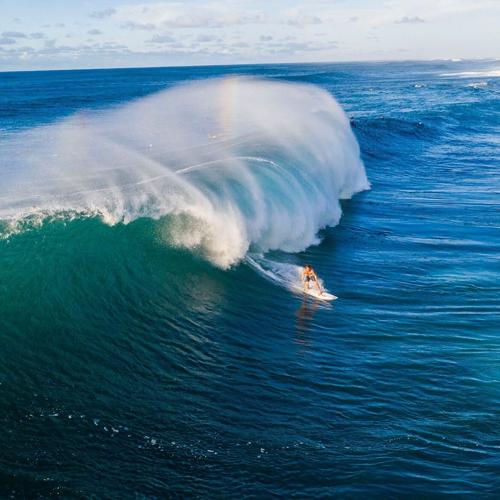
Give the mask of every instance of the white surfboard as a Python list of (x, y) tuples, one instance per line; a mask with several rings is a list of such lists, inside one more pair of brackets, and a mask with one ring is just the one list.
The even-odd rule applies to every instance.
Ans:
[(319, 293), (317, 289), (306, 289), (304, 293), (313, 297), (319, 300), (330, 301), (336, 300), (338, 297), (326, 291), (323, 291), (323, 293)]
[(322, 294), (315, 288), (303, 289), (303, 287), (295, 286), (297, 287), (293, 287), (298, 291), (302, 292), (305, 294), (315, 298), (316, 299), (326, 301), (332, 301), (337, 299), (338, 297), (324, 290)]

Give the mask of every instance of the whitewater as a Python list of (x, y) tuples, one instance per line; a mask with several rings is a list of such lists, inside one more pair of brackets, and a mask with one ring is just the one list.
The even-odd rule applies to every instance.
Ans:
[(0, 142), (0, 170), (4, 174), (0, 192), (0, 219), (4, 236), (53, 218), (98, 217), (107, 224), (128, 223), (142, 217), (158, 220), (157, 235), (166, 244), (198, 253), (215, 265), (225, 269), (239, 262), (250, 252), (255, 255), (274, 250), (297, 252), (319, 242), (318, 232), (321, 228), (337, 225), (341, 216), (340, 200), (370, 188), (357, 144), (346, 114), (329, 92), (311, 84), (286, 83), (255, 78), (225, 77), (180, 85), (111, 109), (83, 111), (54, 123), (4, 135)]

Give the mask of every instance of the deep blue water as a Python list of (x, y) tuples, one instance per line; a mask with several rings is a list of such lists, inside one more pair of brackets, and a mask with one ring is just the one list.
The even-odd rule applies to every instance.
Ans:
[(26, 498), (51, 496), (112, 498), (141, 497), (399, 497), (480, 496), (499, 497), (500, 487), (500, 80), (489, 73), (499, 62), (400, 63), (283, 65), (16, 73), (0, 73), (0, 141), (4, 146), (0, 180), (17, 172), (27, 155), (12, 138), (37, 135), (45, 127), (82, 112), (103, 114), (130, 101), (187, 81), (232, 75), (251, 75), (279, 81), (316, 84), (334, 95), (349, 116), (372, 188), (342, 202), (341, 224), (321, 230), (322, 243), (297, 253), (273, 251), (266, 258), (298, 265), (310, 262), (338, 300), (328, 305), (305, 299), (263, 277), (246, 260), (223, 271), (198, 253), (166, 244), (157, 235), (162, 222), (146, 216), (129, 223), (106, 224), (98, 217), (57, 217), (34, 223), (27, 217), (13, 233), (5, 220), (0, 225), (0, 496)]

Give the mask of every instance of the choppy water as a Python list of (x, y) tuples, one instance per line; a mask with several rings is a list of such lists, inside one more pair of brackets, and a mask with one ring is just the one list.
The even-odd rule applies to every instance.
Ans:
[[(496, 496), (500, 493), (500, 134), (500, 62), (435, 62), (425, 63), (331, 64), (20, 73), (0, 74), (0, 421), (0, 492), (3, 496), (128, 497), (198, 496), (425, 496), (446, 494)], [(297, 268), (308, 261), (315, 267), (328, 289), (340, 297), (331, 306), (304, 299), (288, 290)], [(348, 121), (324, 91), (334, 96), (348, 114), (370, 185), (369, 189)], [(265, 77), (265, 82), (223, 77)], [(173, 93), (164, 89), (192, 82)], [(217, 76), (217, 81), (191, 83)]]

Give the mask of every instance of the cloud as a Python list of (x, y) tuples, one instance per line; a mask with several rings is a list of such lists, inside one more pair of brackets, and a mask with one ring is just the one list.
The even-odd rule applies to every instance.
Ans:
[(302, 15), (297, 15), (284, 20), (284, 23), (290, 26), (298, 27), (302, 28), (308, 25), (317, 25), (322, 24), (322, 20), (318, 16)]
[(30, 47), (21, 47), (9, 48), (7, 49), (1, 46), (0, 47), (0, 61), (3, 62), (16, 61), (16, 62), (29, 60), (33, 52), (34, 54), (34, 49)]
[(359, 17), (357, 16), (353, 16), (349, 18), (349, 22), (352, 22), (353, 23), (358, 21), (359, 19)]
[(212, 35), (201, 34), (196, 37), (196, 41), (202, 43), (208, 42), (212, 42), (220, 40), (221, 39), (214, 35)]
[(116, 9), (112, 8), (108, 8), (100, 11), (95, 11), (90, 14), (90, 17), (97, 19), (101, 19), (113, 16), (116, 12)]
[(171, 43), (175, 42), (174, 38), (170, 35), (169, 34), (165, 34), (159, 35), (161, 34), (156, 34), (147, 42), (152, 43), (157, 43), (162, 44), (167, 43)]
[[(124, 45), (109, 42), (103, 43), (83, 44), (75, 45), (57, 45), (56, 40), (46, 40), (45, 46), (37, 50), (30, 47), (21, 47), (9, 50), (7, 53), (11, 56), (19, 55), (26, 52), (33, 59), (51, 57), (68, 57), (72, 58), (76, 57), (92, 55), (107, 55), (119, 53), (131, 53), (128, 47)], [(5, 49), (2, 53), (6, 53)]]
[(259, 24), (264, 22), (264, 17), (258, 14), (249, 15), (245, 14), (235, 14), (213, 15), (197, 14), (195, 15), (187, 14), (164, 20), (161, 25), (170, 28), (220, 28), (230, 26), (253, 24)]
[(154, 29), (160, 26), (169, 29), (220, 28), (232, 26), (268, 23), (270, 19), (259, 11), (230, 6), (229, 3), (213, 2), (200, 2), (189, 0), (185, 2), (170, 2), (135, 5), (126, 5), (116, 9), (116, 18), (123, 22), (123, 27), (131, 29), (138, 29), (142, 27)]
[(36, 40), (43, 39), (47, 36), (44, 33), (40, 32), (34, 32), (30, 34), (30, 38)]
[(143, 23), (132, 21), (128, 21), (119, 26), (123, 29), (134, 30), (139, 30), (150, 31), (156, 29), (156, 28), (155, 24), (151, 23)]
[(397, 24), (412, 24), (425, 23), (426, 21), (420, 17), (419, 16), (407, 17), (409, 16), (405, 16), (400, 19), (394, 22)]
[(11, 45), (16, 43), (16, 40), (12, 38), (4, 37), (0, 37), (0, 45)]
[(90, 35), (100, 35), (104, 34), (98, 29), (92, 29), (87, 31), (87, 33)]
[(303, 53), (311, 52), (326, 51), (339, 48), (336, 41), (290, 41), (288, 36), (282, 39), (266, 43), (261, 45), (261, 52), (277, 55), (293, 55)]
[(2, 32), (2, 37), (9, 38), (27, 38), (27, 36), (25, 33), (16, 31), (6, 31)]
[[(236, 40), (231, 32), (195, 32), (186, 33), (186, 38), (178, 39), (175, 33), (159, 32), (146, 42), (151, 45), (145, 50), (139, 50), (117, 43), (97, 43), (91, 40), (68, 44), (63, 43), (59, 44), (57, 40), (45, 38), (43, 46), (39, 48), (21, 47), (15, 44), (10, 47), (0, 47), (0, 65), (29, 68), (64, 67), (94, 67), (97, 60), (103, 65), (109, 66), (150, 65), (164, 65), (166, 61), (182, 64), (189, 62), (196, 64), (205, 64), (214, 61), (229, 63), (234, 60), (243, 61), (253, 61), (256, 53), (264, 60), (279, 58), (299, 57), (335, 48), (336, 42), (324, 40), (326, 37), (313, 41), (300, 39), (296, 36), (281, 36), (277, 33), (269, 34), (265, 32), (259, 37), (259, 33), (254, 33), (251, 38)], [(277, 27), (280, 21), (275, 20)], [(293, 32), (300, 33), (302, 39), (303, 32)]]

